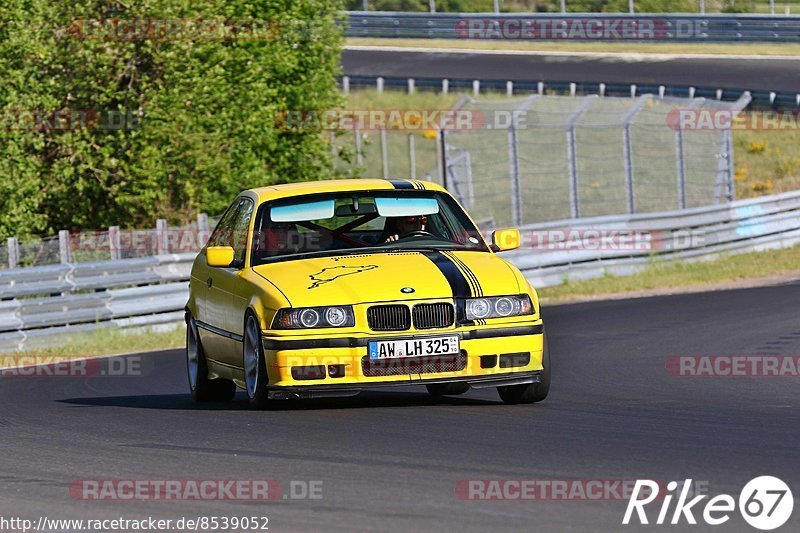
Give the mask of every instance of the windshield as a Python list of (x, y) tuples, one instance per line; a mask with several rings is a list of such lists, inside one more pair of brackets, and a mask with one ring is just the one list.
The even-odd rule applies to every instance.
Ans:
[(460, 249), (488, 251), (479, 231), (452, 198), (444, 194), (428, 191), (391, 191), (371, 192), (360, 191), (352, 193), (318, 194), (265, 203), (259, 209), (254, 230), (252, 249), (252, 265), (276, 261), (328, 255), (405, 250)]

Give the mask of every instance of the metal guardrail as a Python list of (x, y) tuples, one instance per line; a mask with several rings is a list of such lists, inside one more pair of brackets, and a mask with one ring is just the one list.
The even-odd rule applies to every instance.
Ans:
[[(705, 14), (608, 14), (586, 13), (575, 14), (473, 13), (410, 13), (406, 12), (350, 11), (345, 26), (345, 36), (350, 37), (438, 39), (487, 39), (579, 41), (692, 42), (795, 43), (800, 42), (800, 16)], [(534, 34), (519, 33), (529, 27)]]
[[(109, 328), (173, 327), (180, 322), (188, 295), (188, 280), (194, 254), (187, 253), (134, 259), (25, 268), (0, 272), (0, 352), (59, 344), (69, 335)], [(565, 279), (578, 280), (611, 274), (628, 275), (646, 267), (656, 260), (705, 260), (724, 254), (790, 246), (800, 242), (800, 190), (787, 193), (686, 210), (632, 215), (619, 215), (557, 221), (523, 227), (521, 232), (545, 233), (552, 230), (603, 230), (648, 233), (651, 237), (649, 248), (636, 250), (602, 249), (521, 249), (502, 254), (519, 267), (534, 286), (543, 287), (563, 283)]]
[[(523, 95), (528, 94), (550, 94), (575, 96), (597, 94), (603, 96), (624, 96), (633, 97), (648, 94), (658, 95), (658, 97), (703, 98), (724, 101), (734, 101), (747, 91), (751, 96), (750, 109), (791, 109), (800, 107), (800, 92), (778, 92), (774, 91), (695, 86), (619, 83), (587, 82), (576, 82), (559, 80), (541, 81), (514, 81), (477, 77), (473, 79), (453, 78), (412, 78), (415, 90), (442, 92), (459, 92), (476, 96), (486, 93), (491, 94)], [(352, 90), (370, 88), (401, 90), (408, 91), (409, 77), (357, 76), (342, 76), (339, 80), (340, 85), (346, 94)]]
[(707, 260), (716, 258), (725, 253), (740, 253), (792, 246), (800, 242), (800, 190), (786, 193), (758, 198), (734, 201), (726, 204), (677, 211), (631, 215), (619, 215), (556, 221), (521, 228), (521, 232), (531, 231), (546, 235), (549, 230), (580, 232), (584, 230), (630, 232), (651, 235), (650, 244), (639, 249), (612, 247), (597, 250), (561, 249), (518, 250), (503, 255), (519, 267), (534, 286), (544, 287), (562, 284), (566, 279), (574, 281), (610, 275), (629, 275), (645, 268), (654, 261), (693, 260)]
[(41, 347), (60, 343), (71, 334), (111, 327), (123, 328), (174, 325), (181, 319), (188, 294), (188, 280), (195, 253), (183, 253), (113, 261), (62, 264), (0, 271), (0, 352)]

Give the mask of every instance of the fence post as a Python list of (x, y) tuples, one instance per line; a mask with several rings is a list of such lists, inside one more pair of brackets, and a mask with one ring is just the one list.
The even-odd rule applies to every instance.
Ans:
[(342, 84), (343, 92), (345, 96), (349, 95), (350, 89), (350, 77), (346, 75), (342, 77)]
[(198, 241), (198, 248), (202, 248), (207, 242), (210, 237), (210, 230), (208, 216), (206, 213), (198, 213), (197, 217)]
[(158, 219), (156, 223), (156, 231), (157, 255), (164, 255), (169, 253), (166, 233), (167, 229), (167, 221), (164, 219)]
[(506, 92), (507, 96), (512, 96), (513, 94), (513, 81), (507, 81), (506, 84)]
[(407, 86), (408, 94), (410, 95), (414, 93), (415, 91), (415, 79), (413, 78), (408, 78), (407, 82)]
[(580, 208), (579, 187), (575, 135), (575, 123), (580, 116), (591, 104), (596, 99), (600, 97), (597, 95), (590, 95), (585, 97), (583, 101), (576, 110), (571, 113), (567, 119), (566, 124), (567, 155), (569, 186), (570, 206), (571, 218), (580, 218), (581, 214)]
[[(680, 121), (676, 124), (675, 135), (675, 149), (677, 177), (678, 201), (678, 209), (686, 209), (686, 166), (684, 144), (683, 129)], [(705, 98), (695, 98), (692, 102), (686, 109), (696, 109), (705, 102)]]
[(480, 94), (480, 81), (478, 80), (473, 80), (473, 95), (475, 96), (479, 96)]
[(109, 246), (110, 256), (111, 260), (120, 260), (121, 258), (120, 239), (119, 226), (109, 226), (108, 231)]
[(408, 134), (409, 159), (410, 169), (410, 179), (416, 179), (416, 169), (415, 146), (415, 137), (413, 132)]
[(682, 210), (686, 208), (685, 172), (685, 163), (683, 137), (681, 125), (678, 123), (675, 133), (675, 147), (676, 161), (677, 177), (678, 199), (678, 209)]
[(727, 174), (727, 199), (730, 203), (736, 198), (735, 189), (735, 178), (734, 155), (732, 140), (732, 130), (729, 128), (723, 131), (725, 142), (727, 158), (726, 159), (728, 167)]
[(13, 269), (19, 266), (20, 257), (19, 242), (16, 237), (10, 237), (7, 239), (8, 255), (8, 264), (10, 269)]
[(60, 261), (63, 265), (71, 262), (70, 238), (68, 230), (60, 230), (58, 234), (59, 244)]
[(430, 13), (436, 13), (435, 0), (429, 0), (429, 9)]
[(388, 153), (386, 131), (385, 127), (381, 127), (380, 131), (380, 135), (381, 155), (382, 161), (383, 179), (389, 179), (388, 157)]
[(444, 94), (448, 94), (449, 90), (449, 80), (445, 78), (446, 79), (442, 79), (442, 93)]
[(500, 13), (499, 0), (494, 0), (493, 5), (494, 3), (494, 12), (495, 14), (499, 14)]
[(439, 128), (441, 129), (437, 129), (437, 141), (436, 145), (437, 165), (439, 181), (446, 190), (448, 186), (447, 179), (447, 151), (446, 130)]
[(633, 174), (632, 143), (630, 129), (632, 121), (636, 115), (652, 97), (651, 93), (640, 97), (637, 102), (631, 109), (627, 111), (622, 120), (623, 130), (623, 140), (625, 180), (628, 213), (635, 214), (635, 202)]
[(516, 130), (516, 126), (512, 118), (512, 122), (508, 129), (508, 148), (510, 185), (512, 225), (518, 227), (521, 223), (521, 193), (519, 167), (518, 150)]
[(362, 140), (360, 130), (360, 128), (356, 122), (354, 130), (356, 151), (356, 162), (360, 167), (363, 163)]
[(376, 80), (376, 88), (378, 93), (383, 93), (384, 87), (384, 78), (382, 77), (377, 77)]

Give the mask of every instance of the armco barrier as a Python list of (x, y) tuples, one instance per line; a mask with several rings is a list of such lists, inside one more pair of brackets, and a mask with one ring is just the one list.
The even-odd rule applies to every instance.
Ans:
[[(577, 13), (565, 14), (513, 13), (494, 14), (488, 13), (422, 13), (349, 11), (344, 25), (346, 37), (394, 38), (485, 39), (612, 41), (617, 40), (633, 41), (706, 42), (793, 43), (800, 42), (800, 16), (705, 14), (617, 14)], [(521, 33), (526, 28), (524, 20), (532, 34)]]
[[(0, 352), (60, 343), (69, 335), (106, 328), (173, 327), (181, 321), (188, 292), (188, 282), (193, 254), (176, 254), (156, 257), (92, 263), (57, 265), (0, 271)], [(603, 276), (607, 274), (628, 275), (648, 266), (655, 260), (706, 260), (727, 253), (752, 251), (791, 246), (800, 242), (800, 190), (776, 195), (687, 210), (633, 215), (620, 215), (557, 221), (520, 228), (523, 233), (587, 229), (647, 233), (651, 238), (648, 249), (558, 249), (524, 248), (502, 254), (519, 267), (534, 286), (542, 287), (560, 284), (567, 278), (574, 280)]]

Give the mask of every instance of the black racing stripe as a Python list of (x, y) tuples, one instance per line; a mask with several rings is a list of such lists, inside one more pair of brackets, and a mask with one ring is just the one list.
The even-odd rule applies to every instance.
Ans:
[(434, 263), (447, 280), (451, 288), (454, 298), (469, 298), (473, 294), (468, 280), (454, 262), (443, 253), (434, 251), (420, 252)]
[(395, 179), (390, 179), (389, 182), (393, 185), (395, 189), (413, 189), (415, 188), (413, 183), (407, 180)]
[(420, 182), (418, 182), (418, 183), (420, 190), (426, 190), (424, 183)]
[(477, 277), (471, 269), (459, 258), (452, 252), (447, 252), (448, 257), (449, 257), (460, 266), (463, 271), (468, 278), (472, 281), (473, 291), (474, 295), (481, 298), (484, 294), (482, 288), (479, 281)]
[(468, 274), (461, 263), (449, 252), (443, 251), (442, 254), (452, 261), (459, 269), (466, 279), (470, 286), (470, 291), (473, 297), (479, 296), (476, 285), (475, 285), (474, 281)]

